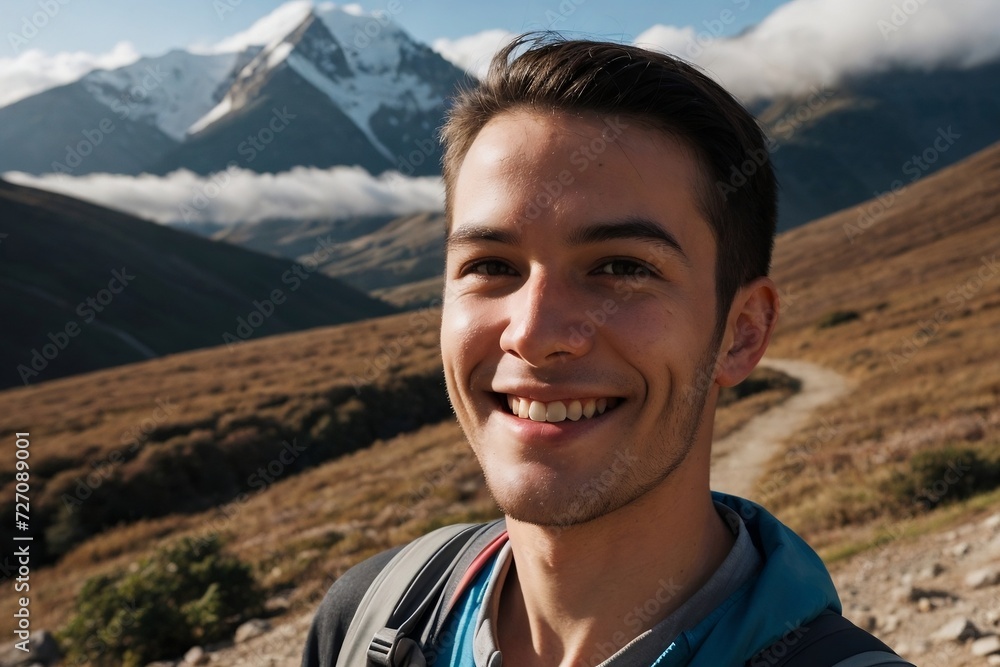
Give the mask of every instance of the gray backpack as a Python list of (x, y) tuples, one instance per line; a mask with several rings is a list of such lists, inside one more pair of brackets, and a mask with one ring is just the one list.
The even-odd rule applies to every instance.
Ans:
[[(453, 596), (463, 575), (479, 553), (505, 530), (503, 520), (485, 524), (462, 524), (443, 527), (412, 542), (397, 553), (373, 580), (355, 612), (337, 660), (336, 667), (428, 667), (424, 651), (439, 634), (446, 620), (446, 604)], [(759, 652), (746, 663), (746, 667), (914, 667), (877, 639), (838, 614), (827, 611), (802, 627), (802, 639), (792, 647), (780, 640)]]

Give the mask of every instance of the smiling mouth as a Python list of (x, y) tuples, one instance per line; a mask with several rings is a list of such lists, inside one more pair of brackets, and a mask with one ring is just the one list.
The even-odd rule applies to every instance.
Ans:
[(621, 399), (614, 397), (571, 399), (543, 402), (508, 394), (495, 394), (502, 406), (506, 406), (508, 413), (522, 419), (538, 422), (558, 423), (566, 420), (575, 421), (594, 418), (614, 409), (621, 403)]

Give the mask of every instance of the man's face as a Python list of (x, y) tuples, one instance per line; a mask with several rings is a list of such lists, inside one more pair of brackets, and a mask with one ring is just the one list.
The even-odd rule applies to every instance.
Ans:
[(629, 120), (518, 111), (497, 116), (482, 129), (464, 159), (454, 185), (447, 257), (441, 343), (447, 387), (459, 421), (483, 469), (491, 494), (508, 517), (542, 525), (571, 525), (598, 518), (631, 502), (687, 468), (693, 448), (707, 458), (714, 401), (706, 405), (715, 353), (715, 245), (713, 234), (696, 203), (697, 164), (692, 153), (672, 137)]

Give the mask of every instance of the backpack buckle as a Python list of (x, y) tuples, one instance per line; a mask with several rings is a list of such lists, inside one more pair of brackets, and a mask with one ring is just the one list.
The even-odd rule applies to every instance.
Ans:
[(426, 667), (426, 660), (418, 644), (404, 635), (402, 630), (385, 627), (376, 633), (369, 645), (367, 654), (369, 663), (384, 667)]

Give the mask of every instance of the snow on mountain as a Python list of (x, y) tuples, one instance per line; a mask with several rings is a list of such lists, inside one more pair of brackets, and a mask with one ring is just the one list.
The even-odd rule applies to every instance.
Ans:
[(414, 112), (428, 112), (441, 107), (444, 95), (452, 92), (454, 72), (461, 72), (428, 47), (416, 41), (384, 14), (367, 15), (361, 12), (357, 5), (338, 6), (323, 2), (314, 12), (342, 47), (353, 76), (356, 93), (373, 96), (387, 106), (401, 107)]
[(159, 57), (142, 59), (130, 65), (113, 70), (99, 70), (88, 73), (80, 81), (88, 92), (98, 101), (107, 106), (120, 118), (126, 117), (147, 122), (178, 141), (183, 140), (188, 128), (217, 104), (221, 93), (220, 88), (227, 80), (240, 57), (238, 53), (199, 55), (180, 50), (175, 50)]
[[(269, 42), (251, 62), (238, 73), (232, 86), (220, 102), (188, 128), (189, 135), (202, 132), (220, 120), (237, 115), (285, 67), (327, 97), (353, 124), (382, 157), (393, 163), (401, 149), (412, 150), (412, 142), (433, 132), (433, 127), (443, 113), (444, 98), (451, 92), (462, 73), (427, 47), (416, 42), (384, 14), (365, 14), (358, 5), (338, 6), (324, 2), (313, 8), (309, 3), (297, 2), (285, 5), (251, 29), (259, 40), (267, 38)], [(278, 28), (289, 29), (291, 18), (300, 16), (302, 20), (281, 37), (277, 37)]]
[(300, 25), (312, 11), (312, 2), (308, 0), (294, 0), (283, 4), (267, 15), (258, 20), (248, 29), (225, 39), (208, 48), (207, 53), (220, 53), (237, 52), (253, 46), (262, 47), (269, 47), (281, 41)]
[[(253, 38), (265, 40), (266, 44), (260, 50), (249, 62), (236, 73), (232, 84), (219, 102), (187, 127), (186, 134), (194, 134), (203, 130), (218, 120), (237, 110), (241, 104), (250, 100), (256, 84), (272, 70), (284, 62), (295, 46), (293, 36), (301, 31), (306, 23), (313, 20), (311, 13), (311, 2), (294, 2), (284, 5), (247, 31)], [(300, 9), (303, 4), (307, 10), (304, 15), (299, 12), (285, 12), (286, 8)], [(299, 20), (294, 25), (290, 24), (290, 16)], [(233, 43), (241, 43), (247, 40), (242, 38)], [(279, 34), (278, 29), (286, 31)]]
[(227, 95), (221, 101), (206, 114), (189, 126), (186, 131), (189, 135), (196, 133), (228, 114), (233, 108), (232, 98)]
[(316, 16), (321, 19), (333, 36), (346, 51), (352, 69), (355, 73), (370, 76), (393, 76), (399, 70), (404, 50), (413, 45), (413, 39), (387, 17), (363, 14), (354, 6), (340, 7), (326, 2), (315, 9)]
[(397, 72), (401, 58), (398, 41), (409, 39), (397, 28), (367, 49), (344, 48), (344, 40), (356, 29), (363, 31), (366, 17), (328, 6), (319, 15), (310, 13), (284, 37), (271, 41), (252, 62), (239, 73), (236, 83), (221, 102), (206, 115), (190, 126), (190, 133), (200, 131), (239, 107), (234, 99), (283, 63), (323, 93), (349, 117), (378, 151), (389, 160), (393, 160), (392, 152), (380, 141), (371, 126), (371, 117), (384, 105), (398, 105), (400, 100), (410, 100), (421, 109), (431, 109), (440, 104), (440, 98), (435, 99), (429, 86), (411, 73), (401, 76)]
[[(296, 72), (326, 95), (335, 103), (340, 106), (378, 151), (389, 160), (393, 160), (392, 152), (381, 142), (372, 130), (370, 122), (371, 117), (382, 103), (374, 96), (366, 96), (364, 91), (353, 85), (346, 87), (339, 87), (322, 73), (311, 61), (297, 54), (289, 54), (288, 63)], [(351, 93), (357, 89), (356, 98)]]
[[(392, 161), (392, 153), (378, 138), (372, 127), (372, 117), (382, 107), (401, 107), (409, 111), (427, 112), (441, 106), (442, 96), (415, 72), (402, 66), (406, 57), (414, 55), (416, 45), (411, 38), (396, 25), (387, 19), (358, 13), (352, 6), (342, 8), (326, 4), (319, 7), (316, 12), (345, 54), (353, 77), (344, 84), (338, 85), (336, 79), (328, 77), (319, 78), (323, 73), (304, 57), (294, 53), (289, 56), (289, 65), (326, 94), (356, 123), (382, 153)], [(376, 38), (369, 37), (372, 25), (380, 27)]]

